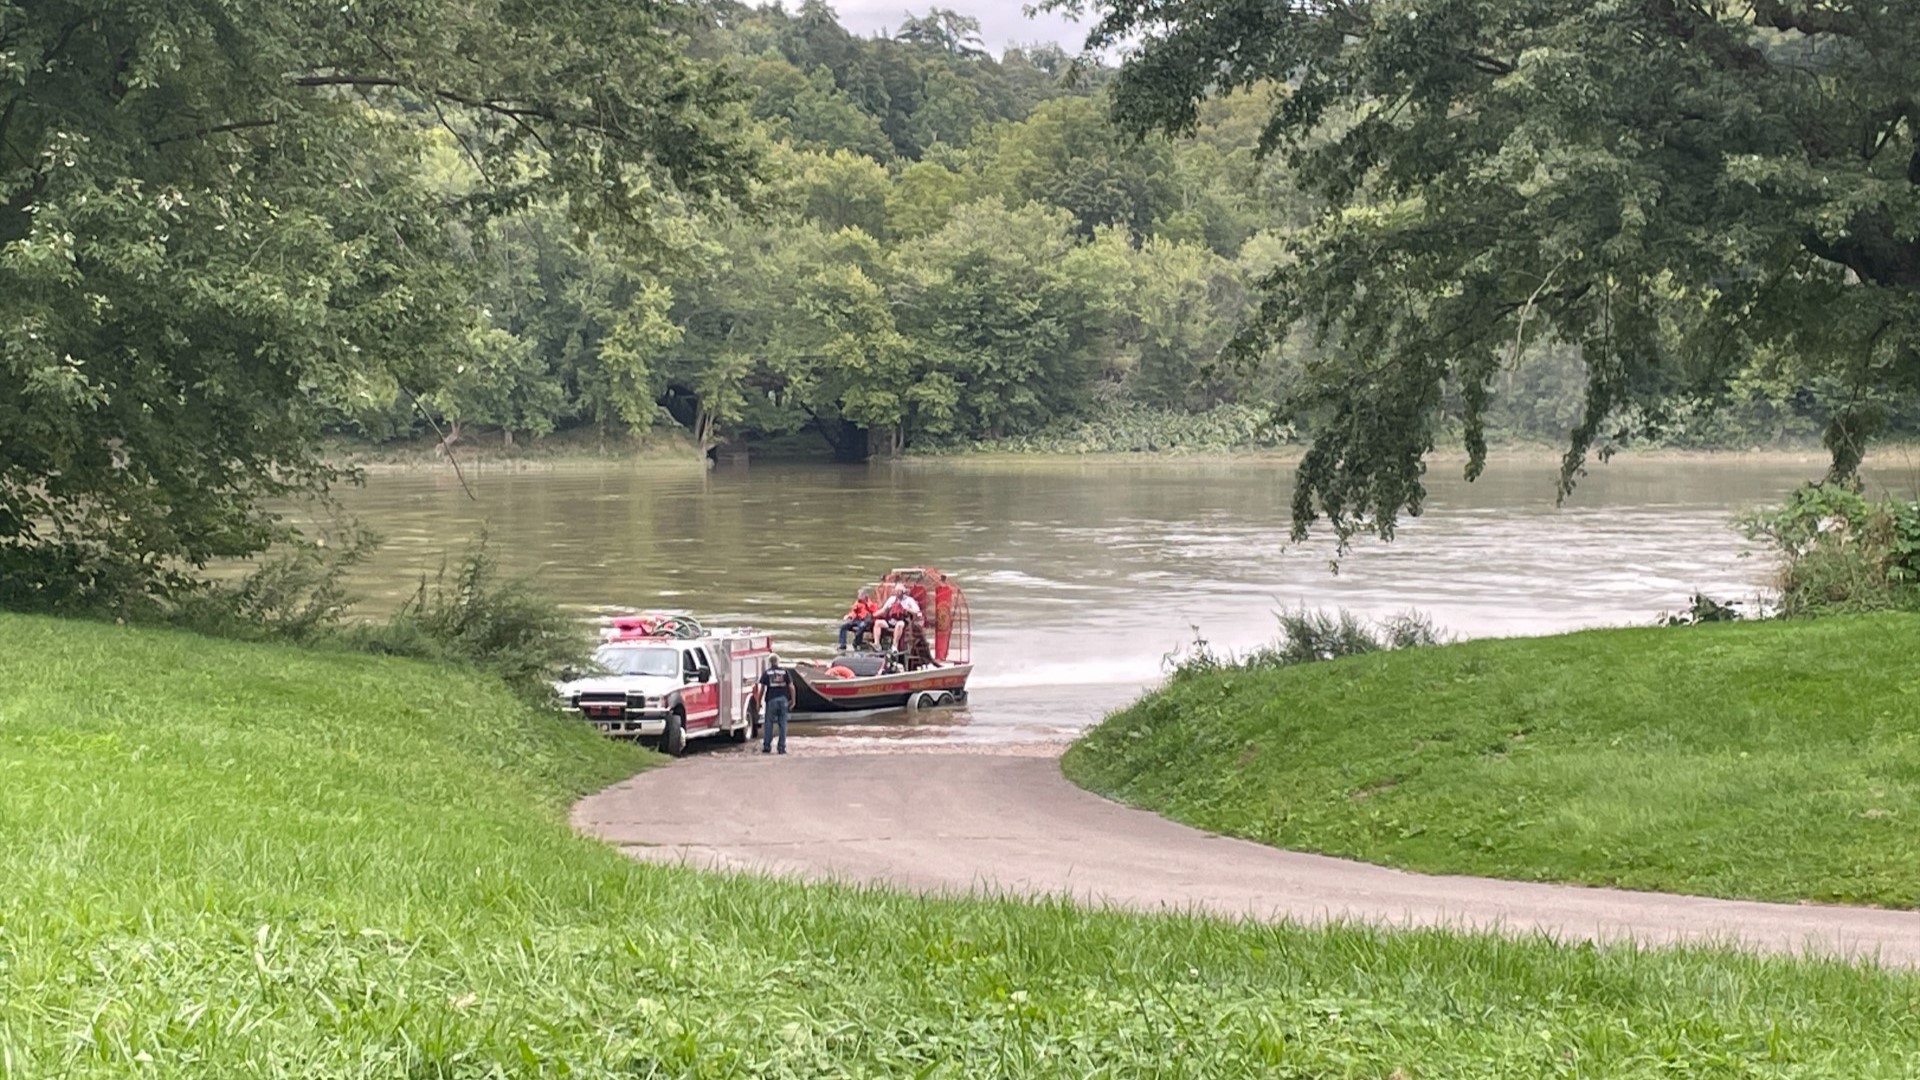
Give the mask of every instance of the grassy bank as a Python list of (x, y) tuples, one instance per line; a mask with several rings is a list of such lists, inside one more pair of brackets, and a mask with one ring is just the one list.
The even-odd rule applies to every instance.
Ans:
[(1920, 678), (1920, 615), (1589, 632), (1548, 638), (1485, 641), (1263, 670), (1227, 670), (1183, 678), (1105, 721), (1068, 752), (1065, 771), (1083, 786), (1205, 828), (1275, 844), (1417, 869), (1749, 898), (1920, 906)]
[(1197, 919), (1090, 915), (1049, 904), (925, 900), (845, 888), (817, 888), (638, 865), (564, 827), (567, 800), (653, 760), (516, 703), (463, 673), (406, 662), (218, 642), (172, 633), (0, 616), (0, 1021), (0, 1078), (68, 1077), (1235, 1076), (1904, 1076), (1920, 1044), (1920, 979), (1845, 967), (1694, 952), (1639, 953), (1438, 934), (1244, 927)]

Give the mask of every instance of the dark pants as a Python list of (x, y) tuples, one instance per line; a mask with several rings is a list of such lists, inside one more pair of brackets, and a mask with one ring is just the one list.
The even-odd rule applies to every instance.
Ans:
[(764, 709), (762, 733), (763, 752), (771, 750), (774, 742), (774, 732), (777, 724), (779, 749), (782, 754), (786, 751), (787, 727), (790, 710), (789, 700), (785, 697), (768, 696), (764, 703)]
[(856, 618), (843, 621), (839, 627), (838, 649), (844, 650), (847, 648), (849, 632), (853, 634), (855, 642), (858, 643), (860, 637), (872, 627), (872, 619)]

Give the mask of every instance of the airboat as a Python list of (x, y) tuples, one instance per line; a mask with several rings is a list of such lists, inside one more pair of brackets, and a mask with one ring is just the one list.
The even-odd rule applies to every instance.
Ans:
[(903, 707), (925, 707), (959, 703), (966, 699), (966, 683), (971, 671), (969, 610), (964, 593), (951, 576), (929, 566), (891, 570), (875, 585), (875, 595), (884, 598), (903, 585), (923, 613), (898, 648), (887, 651), (860, 650), (842, 654), (827, 662), (795, 663), (795, 713), (839, 713)]

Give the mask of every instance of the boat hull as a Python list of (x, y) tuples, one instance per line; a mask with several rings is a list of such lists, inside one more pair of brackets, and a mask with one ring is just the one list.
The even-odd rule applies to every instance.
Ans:
[(806, 666), (794, 666), (795, 697), (794, 710), (796, 714), (840, 713), (903, 707), (917, 694), (925, 692), (963, 696), (971, 664), (955, 664), (924, 668), (913, 671), (852, 678), (827, 678), (822, 669)]

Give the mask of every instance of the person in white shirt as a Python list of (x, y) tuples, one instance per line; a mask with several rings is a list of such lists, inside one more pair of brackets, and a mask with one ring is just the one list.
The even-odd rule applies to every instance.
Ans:
[(893, 637), (893, 649), (900, 650), (904, 649), (905, 635), (908, 627), (919, 623), (922, 617), (920, 605), (912, 596), (905, 585), (896, 585), (893, 592), (875, 615), (876, 639), (882, 651), (887, 651), (886, 641), (890, 630)]

